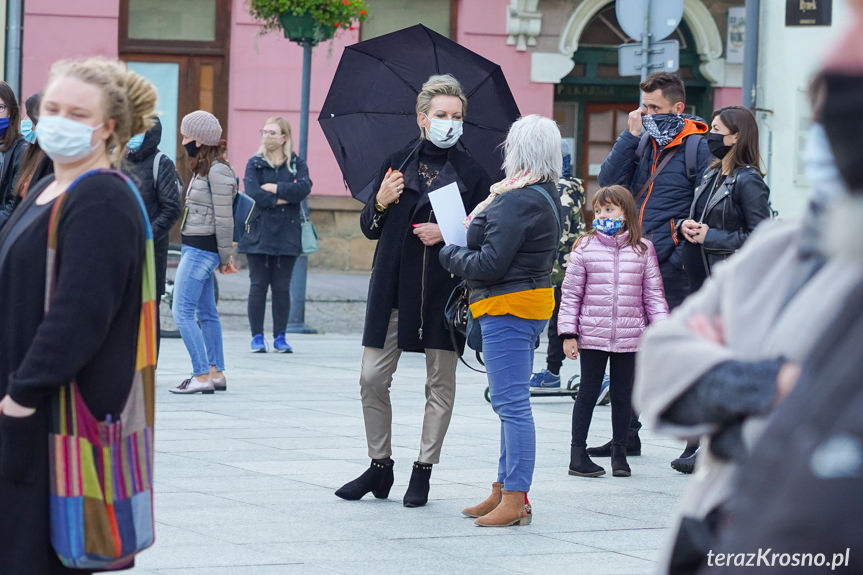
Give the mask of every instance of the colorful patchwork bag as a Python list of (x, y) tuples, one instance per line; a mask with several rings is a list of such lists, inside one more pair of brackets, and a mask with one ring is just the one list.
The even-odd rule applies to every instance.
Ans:
[(51, 543), (61, 562), (68, 568), (108, 570), (123, 567), (132, 561), (135, 554), (154, 544), (153, 490), (153, 451), (156, 333), (155, 269), (152, 232), (144, 205), (134, 185), (121, 173), (111, 170), (93, 170), (78, 177), (56, 201), (52, 210), (49, 228), (45, 310), (55, 287), (59, 220), (67, 194), (84, 178), (97, 174), (111, 174), (122, 178), (137, 199), (146, 225), (145, 255), (135, 374), (129, 395), (118, 420), (97, 421), (86, 405), (75, 381), (60, 389), (53, 401), (50, 440), (50, 501)]

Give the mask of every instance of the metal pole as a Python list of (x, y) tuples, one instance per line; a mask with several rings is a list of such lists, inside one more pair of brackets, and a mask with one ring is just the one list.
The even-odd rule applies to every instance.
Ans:
[(759, 48), (760, 8), (760, 0), (745, 0), (745, 36), (742, 93), (742, 105), (747, 108), (752, 109), (756, 108), (757, 102), (758, 60)]
[[(288, 324), (286, 331), (290, 333), (318, 333), (315, 329), (305, 324), (305, 305), (307, 282), (308, 261), (306, 255), (300, 255), (295, 262), (290, 289), (291, 305)], [(299, 155), (305, 161), (307, 157), (311, 62), (313, 42), (309, 40), (302, 40), (303, 52), (302, 92), (301, 99), (300, 122)], [(305, 214), (309, 214), (307, 203), (304, 199), (300, 208)]]
[(6, 62), (5, 79), (15, 93), (19, 101), (23, 103), (21, 80), (22, 36), (23, 10), (23, 0), (9, 0), (7, 7), (7, 17)]
[(649, 18), (650, 0), (644, 0), (644, 26), (641, 40), (642, 42), (642, 59), (641, 76), (640, 76), (642, 83), (646, 78), (649, 71), (649, 51), (650, 47), (649, 32)]

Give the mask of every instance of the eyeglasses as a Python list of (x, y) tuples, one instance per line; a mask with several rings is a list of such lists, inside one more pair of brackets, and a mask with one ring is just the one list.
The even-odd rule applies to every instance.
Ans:
[(4, 112), (7, 111), (8, 108), (7, 105), (3, 104), (0, 104), (0, 112)]
[(272, 137), (276, 137), (281, 135), (281, 133), (277, 131), (269, 130), (265, 130), (261, 129), (263, 130), (259, 130), (259, 132), (261, 136)]

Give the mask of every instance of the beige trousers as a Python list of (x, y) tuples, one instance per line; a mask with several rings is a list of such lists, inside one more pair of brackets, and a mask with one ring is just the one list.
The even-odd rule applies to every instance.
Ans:
[[(392, 411), (390, 399), (390, 388), (397, 365), (402, 352), (397, 345), (398, 310), (392, 310), (383, 349), (370, 347), (364, 347), (361, 369), (360, 386), (369, 457), (373, 459), (385, 459), (392, 456)], [(453, 350), (425, 349), (427, 376), (425, 386), (426, 402), (418, 462), (436, 465), (439, 461), (443, 441), (451, 419), (455, 393), (455, 375), (458, 356)]]

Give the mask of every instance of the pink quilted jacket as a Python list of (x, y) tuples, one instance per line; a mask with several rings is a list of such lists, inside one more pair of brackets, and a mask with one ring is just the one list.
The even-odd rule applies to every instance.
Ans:
[(656, 253), (650, 240), (642, 239), (648, 250), (641, 256), (626, 243), (629, 235), (628, 231), (611, 237), (598, 232), (595, 237), (582, 239), (577, 248), (571, 252), (562, 287), (562, 295), (558, 318), (558, 332), (562, 335), (579, 334), (579, 348), (618, 352), (634, 352), (638, 350), (639, 339), (648, 322), (655, 323), (669, 315)]

